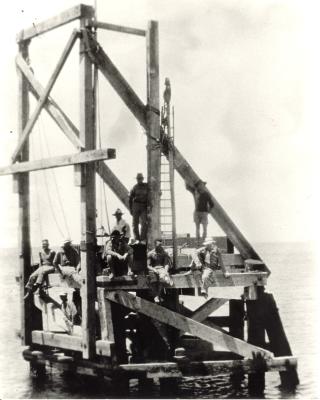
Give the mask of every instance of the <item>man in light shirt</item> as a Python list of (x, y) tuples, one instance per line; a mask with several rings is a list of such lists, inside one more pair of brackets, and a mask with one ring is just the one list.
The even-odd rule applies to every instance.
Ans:
[(208, 289), (214, 281), (214, 271), (220, 269), (219, 263), (220, 261), (220, 252), (215, 240), (213, 238), (207, 237), (203, 243), (203, 247), (199, 248), (195, 253), (191, 265), (191, 270), (197, 270), (201, 271), (201, 295), (207, 298), (208, 294)]
[(116, 219), (116, 223), (113, 228), (112, 231), (118, 231), (123, 235), (123, 239), (128, 243), (131, 235), (130, 229), (130, 225), (122, 218), (123, 213), (122, 213), (121, 209), (118, 208), (113, 215)]

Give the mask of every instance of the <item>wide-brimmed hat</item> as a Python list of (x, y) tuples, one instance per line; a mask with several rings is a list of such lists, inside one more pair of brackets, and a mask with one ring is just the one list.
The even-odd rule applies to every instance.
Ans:
[(137, 179), (144, 179), (144, 177), (142, 173), (137, 173), (136, 178)]
[(204, 247), (205, 246), (209, 244), (216, 244), (216, 242), (214, 238), (212, 237), (206, 237), (203, 243)]
[(60, 298), (64, 297), (68, 297), (68, 293), (66, 292), (64, 292), (59, 295)]
[(115, 212), (113, 213), (115, 214), (111, 214), (114, 216), (118, 214), (119, 216), (119, 214), (123, 215), (123, 213), (120, 208), (117, 208)]
[(70, 243), (72, 242), (71, 238), (66, 238), (63, 240), (63, 244)]

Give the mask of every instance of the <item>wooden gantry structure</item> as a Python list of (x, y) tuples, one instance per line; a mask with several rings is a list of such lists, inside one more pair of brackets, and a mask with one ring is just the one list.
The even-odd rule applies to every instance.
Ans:
[[(210, 299), (193, 312), (179, 301), (179, 294), (195, 295), (200, 284), (198, 274), (179, 270), (185, 261), (177, 255), (172, 287), (166, 289), (165, 302), (158, 306), (148, 296), (150, 283), (148, 275), (110, 279), (105, 275), (95, 276), (95, 247), (96, 217), (95, 174), (97, 173), (128, 209), (128, 190), (104, 161), (115, 157), (115, 149), (96, 149), (95, 134), (95, 98), (93, 94), (94, 68), (98, 68), (142, 126), (147, 136), (147, 166), (150, 191), (148, 218), (148, 243), (152, 244), (154, 239), (160, 235), (160, 159), (162, 151), (171, 160), (175, 169), (189, 187), (195, 188), (200, 178), (172, 142), (168, 141), (164, 151), (160, 128), (159, 65), (158, 23), (150, 20), (146, 30), (125, 27), (97, 21), (93, 7), (81, 4), (64, 12), (60, 15), (21, 31), (17, 37), (19, 52), (16, 59), (19, 83), (18, 110), (19, 140), (12, 157), (12, 164), (0, 169), (0, 175), (13, 174), (16, 192), (19, 198), (19, 242), (21, 299), (31, 266), (29, 173), (36, 170), (70, 165), (74, 165), (74, 184), (80, 188), (81, 232), (80, 252), (83, 281), (81, 289), (82, 313), (82, 336), (77, 336), (46, 331), (35, 317), (38, 311), (32, 303), (21, 300), (21, 330), (22, 343), (28, 347), (23, 357), (39, 368), (49, 364), (59, 364), (61, 368), (74, 372), (125, 379), (140, 378), (178, 379), (185, 375), (205, 375), (249, 373), (249, 384), (255, 386), (269, 369), (280, 371), (282, 385), (293, 387), (297, 386), (296, 358), (292, 356), (273, 296), (264, 291), (270, 271), (212, 194), (207, 190), (214, 204), (210, 212), (226, 236), (218, 239), (222, 250), (221, 269), (215, 272), (213, 287), (223, 287), (226, 294), (222, 297)], [(146, 104), (140, 99), (97, 41), (96, 29), (105, 29), (139, 36), (146, 39), (147, 91)], [(73, 31), (47, 84), (44, 88), (37, 80), (29, 63), (28, 51), (31, 39), (78, 19), (81, 26)], [(73, 154), (29, 162), (29, 136), (40, 114), (44, 108), (78, 151)], [(76, 41), (79, 41), (80, 85), (80, 121), (78, 129), (50, 94), (62, 68)], [(141, 360), (128, 360), (125, 342), (126, 322), (129, 311), (139, 316), (146, 330), (144, 335), (154, 335), (155, 342), (145, 344), (146, 348), (161, 342), (167, 351), (165, 359), (159, 360), (159, 355)], [(219, 318), (210, 314), (229, 301), (229, 315)], [(29, 116), (29, 92), (38, 100), (35, 109)], [(242, 297), (234, 297), (228, 289), (236, 286), (244, 288)], [(61, 283), (57, 274), (49, 277), (52, 285)], [(99, 319), (96, 318), (95, 307), (96, 299), (99, 307)], [(266, 332), (270, 340), (266, 344)], [(235, 247), (239, 254), (232, 253)], [(246, 315), (248, 324), (243, 323)]]

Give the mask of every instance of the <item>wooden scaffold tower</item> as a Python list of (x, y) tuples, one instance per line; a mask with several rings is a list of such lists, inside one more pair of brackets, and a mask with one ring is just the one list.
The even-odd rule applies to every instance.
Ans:
[[(221, 269), (215, 271), (212, 287), (224, 287), (226, 295), (220, 298), (211, 297), (196, 310), (192, 311), (178, 300), (181, 293), (195, 294), (200, 285), (200, 276), (188, 270), (176, 253), (172, 286), (167, 288), (164, 301), (161, 305), (154, 303), (148, 294), (151, 285), (148, 274), (111, 279), (104, 275), (95, 276), (96, 215), (95, 176), (96, 172), (115, 194), (125, 207), (129, 208), (128, 190), (104, 161), (115, 158), (115, 149), (96, 149), (94, 121), (95, 98), (93, 94), (95, 67), (103, 75), (144, 129), (147, 136), (147, 167), (150, 190), (148, 209), (148, 247), (161, 233), (160, 211), (161, 207), (161, 154), (167, 157), (187, 186), (196, 191), (200, 178), (174, 144), (161, 133), (159, 83), (159, 42), (158, 23), (151, 20), (145, 30), (96, 21), (93, 7), (81, 4), (64, 12), (60, 15), (21, 31), (17, 38), (19, 50), (16, 60), (19, 83), (18, 117), (19, 121), (19, 140), (12, 157), (12, 164), (0, 169), (0, 175), (13, 174), (16, 192), (19, 199), (19, 246), (21, 299), (31, 266), (29, 173), (37, 170), (74, 165), (75, 185), (79, 187), (80, 197), (81, 240), (80, 245), (82, 284), (81, 289), (82, 315), (82, 335), (78, 336), (46, 330), (34, 316), (39, 310), (33, 302), (21, 300), (21, 334), (23, 344), (30, 347), (23, 352), (25, 358), (38, 367), (57, 363), (64, 369), (77, 373), (105, 376), (127, 380), (131, 378), (148, 379), (175, 380), (187, 375), (248, 374), (250, 387), (263, 386), (264, 372), (279, 371), (282, 385), (293, 388), (298, 384), (297, 361), (292, 355), (273, 296), (264, 291), (270, 271), (213, 195), (205, 188), (214, 205), (210, 213), (226, 235), (217, 239), (221, 251)], [(138, 96), (97, 41), (96, 29), (104, 29), (141, 37), (146, 39), (147, 92), (145, 104)], [(28, 61), (28, 49), (33, 38), (78, 19), (81, 26), (73, 31), (57, 64), (46, 86), (39, 84)], [(29, 136), (40, 114), (44, 109), (78, 151), (72, 154), (33, 161), (29, 161)], [(51, 95), (51, 91), (76, 41), (79, 41), (80, 89), (80, 120), (78, 129)], [(132, 314), (142, 330), (146, 328), (154, 340), (141, 342), (138, 353), (128, 358), (125, 337)], [(229, 314), (223, 317), (211, 316), (215, 311), (229, 301)], [(236, 297), (228, 292), (228, 287), (243, 287), (242, 297)], [(29, 116), (29, 92), (38, 100), (35, 109)], [(57, 273), (49, 276), (51, 286), (63, 284)], [(162, 353), (151, 356), (150, 348), (159, 347)], [(96, 299), (99, 307), (98, 325), (95, 310)], [(56, 355), (56, 348), (62, 350)]]

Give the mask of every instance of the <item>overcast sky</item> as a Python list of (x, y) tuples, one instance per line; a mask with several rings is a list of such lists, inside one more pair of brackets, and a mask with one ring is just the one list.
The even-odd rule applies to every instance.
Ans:
[[(315, 239), (315, 222), (319, 215), (316, 209), (317, 198), (316, 178), (319, 126), (319, 34), (318, 19), (320, 8), (316, 1), (224, 0), (129, 0), (97, 1), (98, 20), (145, 29), (148, 19), (159, 20), (161, 93), (165, 76), (170, 77), (172, 88), (172, 102), (175, 108), (175, 140), (178, 147), (249, 241), (295, 241)], [(1, 24), (2, 44), (0, 63), (1, 75), (0, 165), (8, 165), (17, 140), (17, 81), (14, 60), (16, 53), (15, 34), (20, 30), (77, 4), (72, 0), (39, 1), (15, 1), (6, 4), (6, 15)], [(32, 238), (36, 246), (44, 235), (56, 244), (69, 233), (75, 241), (79, 241), (79, 189), (74, 187), (72, 167), (32, 174)], [(140, 126), (117, 97), (101, 75), (99, 81), (100, 130), (103, 147), (116, 147), (118, 159), (107, 162), (129, 189), (134, 185), (136, 172), (145, 172), (145, 137)], [(145, 103), (145, 43), (144, 38), (99, 31), (98, 40)], [(59, 30), (33, 39), (30, 50), (31, 64), (39, 82), (46, 84), (75, 24), (71, 24)], [(74, 149), (44, 111), (31, 136), (31, 157), (35, 159), (45, 156), (72, 153)], [(51, 93), (78, 127), (78, 48), (77, 44)], [(1, 222), (0, 247), (17, 246), (17, 195), (12, 194), (12, 177), (0, 177), (1, 191), (0, 218)], [(177, 175), (177, 231), (195, 233), (192, 218), (193, 200)], [(97, 178), (98, 204), (98, 226), (107, 226), (102, 186)], [(122, 206), (110, 191), (106, 189), (107, 205), (110, 216), (117, 207)], [(211, 219), (209, 233), (220, 233)]]

